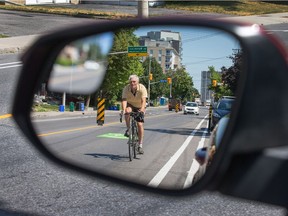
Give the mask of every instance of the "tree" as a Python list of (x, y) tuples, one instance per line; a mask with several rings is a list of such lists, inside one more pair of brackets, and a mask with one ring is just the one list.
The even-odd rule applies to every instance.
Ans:
[[(102, 97), (106, 99), (106, 104), (111, 105), (117, 101), (121, 99), (122, 90), (127, 83), (129, 76), (133, 74), (137, 75), (142, 76), (144, 70), (141, 62), (139, 57), (128, 57), (127, 53), (122, 54), (109, 55), (108, 60), (108, 66), (105, 78), (98, 93)], [(127, 50), (128, 46), (139, 46), (138, 39), (134, 33), (135, 28), (130, 28), (128, 29), (122, 29), (116, 32), (115, 31), (114, 41), (111, 53), (119, 52)]]
[(186, 70), (185, 68), (179, 68), (175, 70), (177, 71), (172, 71), (172, 70), (167, 73), (167, 77), (171, 77), (172, 79), (172, 97), (175, 98), (179, 98), (183, 101), (193, 100), (193, 93), (195, 98), (196, 93), (198, 95), (199, 95), (198, 91), (192, 86), (194, 86), (192, 78)]
[(231, 91), (232, 95), (235, 95), (240, 74), (242, 68), (243, 56), (243, 52), (240, 50), (236, 50), (233, 55), (228, 58), (232, 59), (233, 65), (227, 69), (228, 68), (223, 67), (221, 68), (222, 74), (222, 80), (225, 86)]
[(154, 100), (166, 94), (164, 93), (167, 92), (168, 86), (167, 88), (167, 83), (160, 83), (160, 80), (164, 80), (167, 78), (166, 77), (163, 73), (162, 67), (161, 66), (156, 60), (154, 57), (147, 57), (143, 63), (144, 73), (144, 74), (143, 78), (140, 80), (142, 84), (144, 84), (148, 90), (149, 67), (150, 64), (150, 71), (153, 75), (153, 79), (149, 82), (153, 84), (150, 85), (150, 100)]
[[(214, 96), (214, 100), (216, 101), (221, 97), (223, 96), (223, 90), (224, 90), (222, 85), (220, 84), (222, 84), (222, 80), (221, 73), (215, 70), (214, 66), (210, 66), (209, 65), (208, 70), (211, 74), (211, 83), (209, 87), (209, 89), (213, 91)], [(217, 85), (215, 86), (213, 86), (213, 80), (216, 80)]]
[[(210, 72), (211, 72), (211, 84), (209, 88), (211, 90), (214, 92), (214, 100), (216, 101), (220, 98), (225, 95), (228, 96), (234, 96), (236, 92), (238, 80), (239, 80), (242, 64), (242, 52), (241, 50), (237, 50), (230, 56), (229, 57), (232, 61), (232, 66), (228, 68), (224, 67), (225, 66), (222, 67), (220, 72), (217, 72), (213, 66), (208, 67)], [(218, 85), (217, 86), (213, 86), (212, 84), (212, 80), (216, 80)]]

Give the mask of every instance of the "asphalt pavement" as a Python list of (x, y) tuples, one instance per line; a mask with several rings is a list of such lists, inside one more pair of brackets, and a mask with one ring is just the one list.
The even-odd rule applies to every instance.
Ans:
[[(214, 18), (217, 19), (224, 20), (239, 21), (253, 23), (261, 25), (270, 25), (275, 24), (288, 23), (288, 13), (277, 13), (275, 14), (256, 15), (250, 16), (240, 16), (236, 17), (230, 16), (221, 16)], [(4, 38), (0, 38), (0, 54), (9, 54), (22, 52), (30, 46), (40, 35), (25, 35), (21, 36)], [(83, 7), (89, 7), (89, 5), (85, 4), (84, 3)], [(71, 7), (73, 6), (72, 4)]]

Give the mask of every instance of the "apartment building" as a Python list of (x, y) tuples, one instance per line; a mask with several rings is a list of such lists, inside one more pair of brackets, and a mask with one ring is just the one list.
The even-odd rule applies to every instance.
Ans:
[[(179, 32), (175, 32), (167, 30), (163, 30), (159, 31), (154, 31), (148, 32), (146, 36), (141, 36), (139, 42), (140, 46), (147, 46), (148, 53), (150, 57), (154, 57), (162, 67), (164, 73), (171, 69), (174, 70), (181, 66), (182, 44), (181, 40), (181, 36)], [(144, 61), (146, 57), (143, 57)]]

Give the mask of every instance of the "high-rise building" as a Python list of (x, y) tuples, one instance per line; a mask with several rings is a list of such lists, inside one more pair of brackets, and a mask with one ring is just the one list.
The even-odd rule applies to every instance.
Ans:
[(211, 72), (209, 71), (202, 71), (201, 74), (201, 103), (204, 105), (208, 104), (206, 103), (211, 103), (212, 99), (212, 91), (208, 89), (211, 84)]
[(154, 57), (156, 60), (161, 66), (163, 70), (163, 73), (165, 73), (170, 69), (174, 70), (180, 67), (181, 67), (181, 63), (182, 45), (181, 36), (179, 32), (174, 32), (167, 30), (162, 30), (160, 31), (154, 31), (148, 32), (146, 36), (141, 36), (139, 42), (141, 47), (142, 46), (147, 46), (147, 50), (150, 57)]

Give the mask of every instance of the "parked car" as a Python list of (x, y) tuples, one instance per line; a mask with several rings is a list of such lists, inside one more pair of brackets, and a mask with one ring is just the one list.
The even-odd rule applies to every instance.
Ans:
[(228, 98), (224, 97), (220, 99), (212, 109), (212, 113), (211, 120), (210, 130), (214, 130), (213, 129), (217, 123), (218, 123), (220, 119), (231, 112), (232, 107), (235, 100), (235, 98)]
[(182, 111), (182, 104), (180, 99), (170, 98), (168, 101), (168, 110), (171, 111), (174, 109), (176, 110), (176, 106), (178, 106), (178, 111)]
[(185, 115), (188, 114), (194, 114), (199, 115), (199, 108), (198, 103), (194, 102), (187, 102), (183, 107), (183, 112)]

